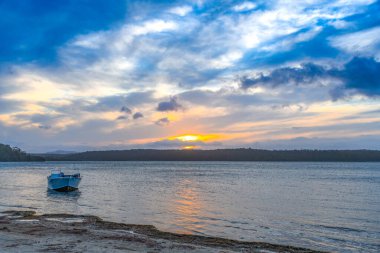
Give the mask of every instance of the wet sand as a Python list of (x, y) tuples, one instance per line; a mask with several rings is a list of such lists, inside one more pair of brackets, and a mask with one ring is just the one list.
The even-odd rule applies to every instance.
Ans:
[(9, 211), (0, 213), (0, 252), (111, 252), (228, 252), (261, 252), (265, 253), (274, 252), (319, 252), (302, 248), (258, 242), (244, 242), (213, 237), (209, 237), (194, 235), (184, 235), (161, 231), (150, 225), (141, 225), (117, 223), (105, 221), (95, 216), (76, 215), (66, 214), (52, 214), (38, 215), (32, 211)]

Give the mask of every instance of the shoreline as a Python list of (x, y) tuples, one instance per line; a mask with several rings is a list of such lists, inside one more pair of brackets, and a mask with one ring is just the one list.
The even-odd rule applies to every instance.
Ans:
[(122, 252), (261, 252), (265, 253), (274, 252), (304, 253), (321, 252), (320, 251), (297, 247), (260, 242), (249, 242), (196, 235), (187, 235), (161, 231), (151, 225), (124, 224), (106, 221), (96, 216), (67, 214), (46, 214), (38, 215), (33, 211), (5, 211), (0, 213), (0, 252)]

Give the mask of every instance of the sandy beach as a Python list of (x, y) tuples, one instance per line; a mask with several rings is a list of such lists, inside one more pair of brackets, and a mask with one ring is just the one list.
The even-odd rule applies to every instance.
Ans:
[(288, 246), (277, 245), (259, 242), (245, 242), (212, 237), (207, 237), (195, 235), (184, 235), (161, 231), (150, 225), (144, 225), (124, 224), (105, 221), (95, 216), (90, 216), (66, 214), (52, 214), (38, 215), (32, 211), (7, 211), (0, 214), (0, 252), (267, 252), (318, 252), (312, 250)]

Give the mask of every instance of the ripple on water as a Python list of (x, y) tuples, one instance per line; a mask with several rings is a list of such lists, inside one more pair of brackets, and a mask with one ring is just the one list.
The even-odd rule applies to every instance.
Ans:
[[(379, 252), (380, 226), (379, 216), (380, 210), (380, 163), (326, 163), (214, 162), (50, 162), (48, 163), (24, 163), (0, 164), (0, 210), (19, 209), (32, 209), (40, 213), (63, 213), (90, 214), (118, 222), (152, 224), (163, 230), (218, 236), (234, 239), (266, 241), (329, 251), (364, 252)], [(47, 191), (46, 179), (51, 167), (57, 167), (68, 173), (79, 169), (83, 177), (79, 191), (66, 194)]]

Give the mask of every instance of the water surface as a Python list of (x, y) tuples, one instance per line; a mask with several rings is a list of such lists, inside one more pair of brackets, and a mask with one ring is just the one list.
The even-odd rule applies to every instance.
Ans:
[[(319, 163), (301, 162), (297, 163), (263, 162), (58, 162), (44, 163), (0, 163), (0, 210), (23, 209), (31, 209), (41, 213), (68, 213), (96, 215), (108, 220), (127, 223), (152, 224), (163, 230), (184, 233), (217, 236), (232, 239), (262, 241), (329, 251), (350, 252), (380, 252), (380, 163)], [(80, 191), (67, 194), (48, 192), (46, 178), (52, 167), (60, 168), (65, 172), (81, 172), (83, 179), (80, 186)]]

